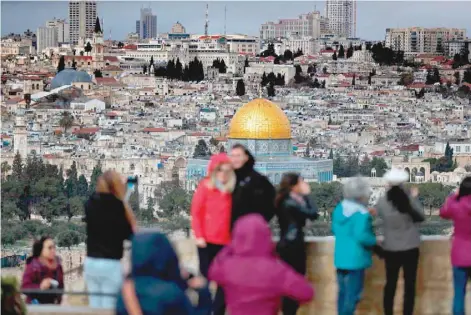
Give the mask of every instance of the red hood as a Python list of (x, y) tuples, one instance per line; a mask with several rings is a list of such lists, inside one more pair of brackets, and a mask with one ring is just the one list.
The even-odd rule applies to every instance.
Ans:
[(223, 153), (218, 153), (220, 154), (212, 155), (208, 166), (208, 170), (207, 174), (210, 175), (220, 164), (229, 163), (230, 163), (230, 160), (227, 154)]

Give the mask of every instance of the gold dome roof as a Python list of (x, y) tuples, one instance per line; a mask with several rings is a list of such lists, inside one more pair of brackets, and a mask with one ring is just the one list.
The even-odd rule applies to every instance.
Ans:
[(228, 137), (234, 139), (291, 139), (291, 132), (290, 123), (284, 112), (275, 104), (265, 99), (260, 98), (250, 101), (239, 109), (234, 116), (230, 124), (229, 133)]

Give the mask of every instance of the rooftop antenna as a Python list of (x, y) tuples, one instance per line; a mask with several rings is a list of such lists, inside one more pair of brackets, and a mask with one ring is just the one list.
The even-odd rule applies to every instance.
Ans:
[(208, 14), (209, 9), (209, 5), (207, 2), (206, 6), (205, 23), (205, 36), (208, 36), (208, 32), (209, 20), (209, 12)]
[(226, 17), (227, 11), (227, 7), (225, 4), (224, 11), (224, 35), (226, 35), (226, 20), (227, 22)]

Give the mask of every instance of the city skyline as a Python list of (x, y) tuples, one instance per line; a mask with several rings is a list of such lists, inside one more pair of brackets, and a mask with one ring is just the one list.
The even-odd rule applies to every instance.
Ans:
[[(468, 36), (471, 32), (471, 26), (466, 12), (471, 12), (471, 2), (447, 2), (427, 1), (405, 2), (359, 1), (357, 5), (357, 37), (369, 40), (384, 40), (386, 28), (418, 26), (425, 27), (447, 27), (466, 28)], [(98, 2), (98, 14), (104, 23), (105, 38), (109, 38), (111, 30), (111, 38), (117, 40), (124, 40), (128, 33), (135, 32), (135, 24), (140, 15), (140, 8), (148, 5), (157, 16), (157, 29), (162, 33), (170, 31), (172, 25), (178, 21), (191, 33), (204, 34), (204, 29), (206, 2), (184, 2), (175, 7), (175, 2)], [(279, 19), (294, 18), (301, 14), (316, 10), (325, 15), (325, 1), (308, 2), (274, 2), (209, 2), (209, 34), (224, 34), (224, 7), (227, 8), (226, 28), (228, 34), (239, 33), (258, 36), (261, 24), (270, 21), (275, 21)], [(68, 18), (68, 1), (40, 1), (33, 2), (19, 1), (2, 1), (1, 6), (2, 26), (2, 36), (11, 33), (21, 33), (28, 29), (35, 31), (47, 21), (53, 18)], [(452, 11), (453, 15), (443, 16), (443, 10)], [(23, 15), (23, 19), (18, 19), (18, 15)], [(239, 20), (244, 17), (243, 23)]]

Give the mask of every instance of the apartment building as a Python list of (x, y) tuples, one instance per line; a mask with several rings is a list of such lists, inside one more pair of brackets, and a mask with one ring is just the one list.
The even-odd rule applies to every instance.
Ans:
[(319, 50), (319, 44), (315, 38), (309, 37), (290, 37), (282, 40), (281, 39), (282, 45), (281, 51), (289, 50), (293, 52), (300, 50), (306, 55), (311, 55), (316, 54)]
[(69, 1), (69, 19), (70, 23), (69, 30), (69, 39), (72, 44), (77, 44), (80, 38), (91, 38), (93, 34), (96, 19), (97, 15), (97, 5), (96, 1)]
[(57, 47), (58, 45), (58, 39), (57, 28), (53, 27), (39, 27), (37, 30), (37, 53), (40, 54), (47, 48), (50, 47)]
[(410, 27), (408, 28), (387, 28), (386, 33), (385, 42), (386, 46), (394, 50), (400, 50), (404, 51), (405, 55), (414, 55), (423, 53), (446, 54), (446, 42), (457, 40), (464, 40), (466, 37), (466, 29), (450, 28), (432, 28)]
[(338, 36), (347, 37), (356, 37), (356, 0), (326, 0), (326, 17), (328, 20), (329, 29), (331, 33)]
[(293, 35), (297, 36), (318, 38), (321, 33), (321, 16), (319, 11), (315, 11), (309, 13), (300, 15), (297, 19), (282, 19), (277, 22), (267, 22), (261, 25), (260, 32), (260, 40), (271, 40), (277, 38), (288, 37)]
[(463, 40), (452, 40), (445, 42), (446, 53), (449, 57), (453, 57), (455, 54), (459, 54), (462, 50), (463, 49), (467, 48), (469, 52), (469, 57), (468, 57), (471, 61), (471, 39), (467, 39)]
[(69, 23), (66, 22), (65, 19), (54, 19), (52, 20), (46, 21), (46, 27), (49, 27), (56, 28), (57, 37), (58, 43), (69, 43), (70, 39), (70, 27)]

